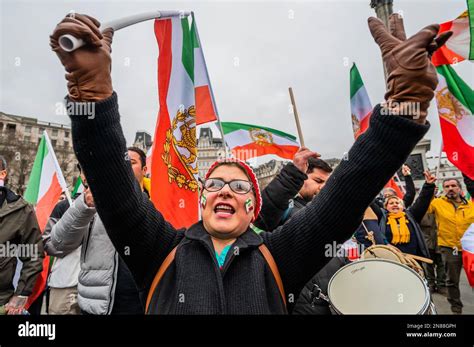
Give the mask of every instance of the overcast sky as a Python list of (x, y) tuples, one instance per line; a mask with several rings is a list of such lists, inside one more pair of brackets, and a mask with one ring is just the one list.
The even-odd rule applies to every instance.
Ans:
[[(349, 91), (349, 68), (356, 61), (373, 105), (382, 101), (385, 90), (380, 53), (367, 28), (367, 17), (374, 15), (368, 0), (324, 1), (175, 1), (34, 1), (0, 0), (1, 46), (0, 59), (0, 111), (13, 114), (38, 118), (43, 121), (69, 123), (68, 116), (57, 114), (56, 107), (67, 92), (63, 68), (49, 46), (49, 36), (58, 22), (70, 11), (89, 14), (104, 22), (137, 13), (153, 10), (194, 10), (220, 117), (224, 121), (234, 121), (271, 127), (296, 135), (296, 127), (289, 109), (288, 86), (293, 87), (307, 146), (321, 153), (325, 158), (342, 156), (353, 142), (350, 114)], [(127, 140), (133, 142), (135, 131), (143, 129), (153, 134), (158, 110), (157, 87), (157, 62), (158, 50), (153, 31), (153, 20), (117, 31), (113, 43), (113, 85), (118, 94), (123, 126)], [(466, 9), (465, 0), (394, 0), (394, 11), (403, 11), (407, 35), (411, 35), (426, 25), (452, 20)], [(441, 139), (436, 108), (432, 104), (430, 111), (431, 128), (427, 136), (432, 142), (432, 152), (438, 153)], [(455, 68), (469, 85), (474, 86), (472, 64), (465, 62)]]

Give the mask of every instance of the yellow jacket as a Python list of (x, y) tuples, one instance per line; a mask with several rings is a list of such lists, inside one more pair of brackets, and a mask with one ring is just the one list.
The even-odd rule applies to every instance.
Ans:
[(474, 223), (474, 206), (471, 201), (467, 201), (467, 203), (462, 203), (457, 207), (444, 196), (442, 197), (433, 199), (428, 210), (428, 213), (434, 213), (436, 218), (436, 222), (438, 226), (438, 246), (448, 247), (452, 248), (456, 247), (460, 251), (462, 250), (460, 241), (464, 233), (471, 224)]
[(150, 178), (144, 177), (143, 180), (143, 186), (144, 190), (148, 193), (148, 196), (151, 196), (151, 180)]

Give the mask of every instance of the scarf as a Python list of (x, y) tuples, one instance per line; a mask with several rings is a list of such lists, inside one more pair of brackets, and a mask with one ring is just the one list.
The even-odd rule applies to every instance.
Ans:
[[(400, 212), (396, 213), (388, 213), (387, 225), (389, 225), (392, 233), (392, 239), (391, 243), (395, 245), (401, 243), (409, 243), (410, 239), (410, 232), (408, 226), (409, 221), (406, 218), (405, 212)], [(399, 223), (396, 223), (398, 219)]]

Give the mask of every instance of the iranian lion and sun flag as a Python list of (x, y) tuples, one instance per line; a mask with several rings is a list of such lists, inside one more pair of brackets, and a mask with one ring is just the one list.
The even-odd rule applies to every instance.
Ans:
[[(436, 67), (439, 82), (435, 92), (435, 97), (437, 105), (443, 139), (443, 148), (450, 162), (471, 179), (474, 179), (474, 91), (458, 74), (453, 67), (460, 62), (467, 61), (462, 64), (470, 64), (474, 57), (474, 0), (467, 0), (467, 10), (455, 19), (440, 25), (440, 32), (451, 30), (453, 34), (446, 44), (433, 55), (432, 62)], [(471, 225), (461, 238), (463, 265), (470, 285), (474, 288), (474, 224)]]
[(474, 58), (474, 0), (467, 0), (468, 9), (454, 20), (440, 24), (440, 32), (451, 30), (453, 34), (443, 47), (433, 54), (432, 61), (437, 70), (439, 83), (435, 92), (435, 97), (439, 113), (444, 149), (450, 162), (471, 179), (474, 179), (474, 91), (467, 83), (462, 80), (453, 67), (464, 60), (469, 65)]
[[(154, 29), (159, 48), (158, 67), (158, 97), (160, 106), (151, 157), (151, 198), (156, 207), (174, 227), (187, 227), (198, 221), (198, 179), (196, 125), (218, 120), (218, 116), (194, 16), (190, 26), (188, 19), (175, 17), (155, 21)], [(243, 160), (267, 154), (274, 154), (290, 160), (299, 148), (295, 136), (270, 128), (236, 122), (221, 122), (221, 128), (225, 136), (225, 140), (236, 156)]]

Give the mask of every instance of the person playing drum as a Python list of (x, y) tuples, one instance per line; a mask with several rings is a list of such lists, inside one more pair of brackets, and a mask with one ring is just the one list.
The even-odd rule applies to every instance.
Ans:
[(379, 218), (379, 223), (386, 238), (388, 243), (398, 248), (401, 252), (428, 258), (430, 258), (429, 251), (419, 224), (423, 218), (430, 205), (431, 200), (434, 196), (436, 178), (427, 171), (424, 173), (426, 182), (423, 186), (419, 196), (411, 207), (406, 210), (402, 199), (395, 195), (385, 198), (384, 205), (386, 212), (383, 213), (372, 205), (373, 208)]

